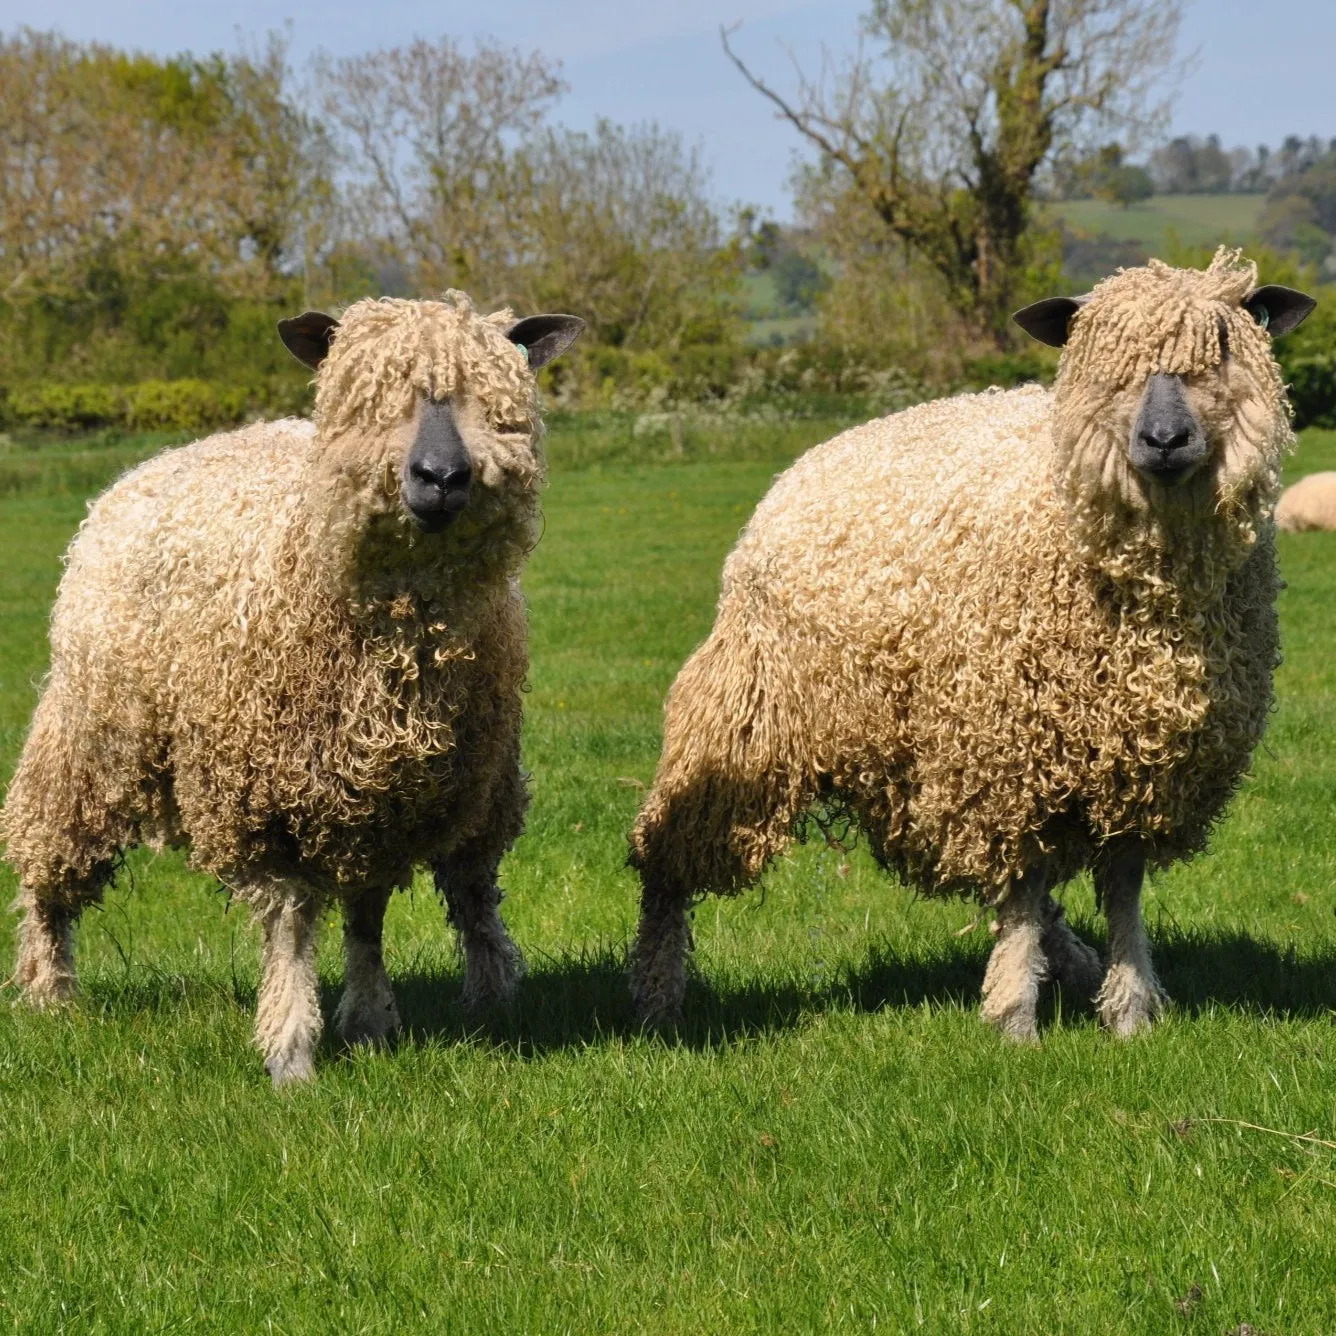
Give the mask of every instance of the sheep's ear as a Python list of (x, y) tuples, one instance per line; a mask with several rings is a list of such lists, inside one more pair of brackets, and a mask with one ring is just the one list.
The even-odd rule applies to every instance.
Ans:
[(1089, 298), (1085, 296), (1073, 297), (1057, 297), (1042, 300), (1014, 313), (1012, 319), (1031, 336), (1048, 346), (1061, 347), (1067, 343), (1071, 319)]
[(1281, 285), (1266, 285), (1257, 289), (1246, 298), (1243, 305), (1260, 325), (1274, 338), (1290, 332), (1299, 326), (1316, 306), (1316, 300), (1301, 292)]
[(332, 316), (316, 311), (308, 311), (300, 315), (279, 321), (277, 327), (283, 344), (294, 357), (311, 370), (316, 370), (329, 352), (331, 339), (339, 323)]
[(562, 314), (546, 314), (528, 317), (519, 321), (507, 330), (507, 338), (526, 351), (530, 368), (535, 371), (558, 356), (573, 344), (587, 326), (579, 317)]

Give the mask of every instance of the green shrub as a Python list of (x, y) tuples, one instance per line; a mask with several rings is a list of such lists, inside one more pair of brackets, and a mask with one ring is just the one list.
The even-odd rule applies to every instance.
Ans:
[(127, 393), (121, 387), (95, 384), (87, 385), (44, 384), (18, 387), (10, 390), (5, 399), (5, 424), (69, 432), (86, 430), (124, 423)]
[(247, 414), (248, 396), (245, 390), (223, 387), (192, 379), (171, 381), (145, 381), (127, 388), (125, 425), (133, 430), (197, 430), (241, 422)]
[(127, 385), (84, 384), (25, 384), (13, 387), (0, 398), (0, 419), (5, 426), (64, 433), (112, 428), (133, 431), (199, 432), (230, 426), (252, 419), (304, 414), (309, 410), (310, 388), (288, 376), (276, 376), (243, 384), (226, 384), (195, 379), (147, 380)]
[(1034, 381), (1046, 384), (1051, 382), (1056, 372), (1058, 358), (1056, 353), (1047, 353), (1036, 348), (1016, 352), (991, 354), (968, 359), (964, 363), (960, 388), (980, 390), (993, 386), (1010, 387)]
[(1288, 386), (1297, 430), (1309, 426), (1336, 427), (1336, 288), (1307, 288), (1318, 300), (1317, 308), (1296, 332), (1276, 340), (1275, 351)]
[(1309, 356), (1283, 361), (1283, 367), (1289, 386), (1289, 396), (1294, 409), (1296, 430), (1311, 426), (1329, 428), (1336, 427), (1336, 356)]

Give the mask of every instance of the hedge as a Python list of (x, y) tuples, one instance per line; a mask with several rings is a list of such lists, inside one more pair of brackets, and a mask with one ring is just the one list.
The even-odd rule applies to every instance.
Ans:
[[(1051, 379), (1055, 358), (1025, 352), (968, 360), (953, 373), (950, 384), (936, 383), (897, 366), (887, 357), (811, 344), (780, 350), (715, 346), (643, 353), (593, 345), (541, 373), (550, 410), (625, 409), (639, 411), (695, 404), (722, 408), (797, 402), (828, 409), (834, 403), (872, 416), (956, 390)], [(193, 379), (143, 381), (132, 385), (44, 383), (0, 387), (0, 426), (71, 433), (110, 428), (129, 430), (205, 431), (256, 419), (309, 413), (311, 387), (296, 377), (276, 377), (237, 385)], [(1283, 340), (1276, 346), (1295, 412), (1295, 426), (1336, 427), (1336, 358), (1319, 341)]]
[(228, 385), (193, 379), (149, 380), (127, 385), (49, 383), (13, 386), (0, 393), (0, 421), (4, 426), (67, 432), (103, 429), (194, 431), (234, 425), (252, 418), (301, 414), (309, 410), (309, 392), (305, 386), (281, 380), (244, 385)]

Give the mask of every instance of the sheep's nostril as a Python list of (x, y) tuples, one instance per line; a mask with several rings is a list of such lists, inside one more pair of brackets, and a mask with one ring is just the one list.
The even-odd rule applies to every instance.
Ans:
[(410, 465), (410, 472), (415, 480), (444, 493), (464, 491), (471, 485), (472, 468), (467, 464), (447, 469), (439, 468), (427, 463), (416, 461)]
[(442, 489), (446, 486), (445, 476), (438, 470), (423, 462), (415, 461), (410, 464), (410, 472), (414, 479), (431, 487)]
[(1188, 444), (1191, 436), (1190, 429), (1170, 426), (1156, 426), (1142, 432), (1141, 436), (1144, 443), (1151, 448), (1167, 454)]

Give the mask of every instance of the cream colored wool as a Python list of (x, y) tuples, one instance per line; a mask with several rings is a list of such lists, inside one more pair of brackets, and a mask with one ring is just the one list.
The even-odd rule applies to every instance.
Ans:
[[(510, 313), (481, 318), (460, 293), (443, 302), (361, 301), (346, 313), (317, 376), (317, 424), (291, 420), (255, 425), (164, 453), (126, 475), (95, 503), (70, 549), (52, 620), (52, 667), (4, 808), (3, 827), (25, 907), (78, 909), (100, 894), (125, 846), (150, 838), (189, 846), (191, 865), (215, 873), (268, 923), (297, 903), (309, 917), (332, 896), (346, 901), (408, 882), (416, 864), (450, 866), (470, 895), (491, 896), (496, 862), (521, 830), (527, 797), (519, 768), (520, 699), (527, 668), (526, 614), (515, 577), (538, 535), (538, 490), (544, 475), (531, 373), (504, 333)], [(436, 535), (416, 530), (399, 503), (400, 476), (421, 394), (450, 398), (475, 469), (470, 504), (454, 525)], [(379, 986), (379, 916), (373, 953), (354, 962), (372, 994)], [(300, 974), (305, 938), (278, 927)]]
[(1336, 472), (1323, 472), (1309, 475), (1285, 490), (1277, 504), (1276, 523), (1281, 530), (1289, 532), (1312, 530), (1336, 530)]
[[(481, 405), (491, 428), (530, 435), (537, 427), (534, 385), (524, 352), (505, 336), (515, 317), (509, 309), (480, 317), (465, 294), (451, 291), (441, 303), (387, 298), (361, 300), (346, 311), (317, 381), (315, 420), (324, 435), (334, 437), (347, 432), (391, 428), (411, 413), (417, 397), (446, 400), (466, 388)], [(511, 467), (521, 464), (517, 454)]]
[[(1235, 253), (1221, 252), (1208, 271), (1178, 271), (1156, 264), (1105, 280), (1077, 316), (1052, 394), (1036, 386), (940, 400), (855, 428), (812, 450), (776, 481), (727, 561), (715, 628), (683, 668), (667, 700), (663, 757), (630, 841), (647, 892), (636, 979), (643, 1012), (670, 1009), (681, 989), (669, 905), (703, 892), (738, 892), (787, 844), (804, 814), (818, 799), (853, 812), (880, 862), (926, 893), (962, 893), (996, 904), (1036, 868), (1051, 886), (1090, 865), (1117, 837), (1140, 836), (1151, 865), (1163, 866), (1199, 852), (1246, 769), (1270, 708), (1277, 644), (1272, 508), (1290, 431), (1279, 374), (1265, 335), (1240, 305), (1257, 276)], [(1176, 489), (1141, 478), (1124, 454), (1146, 379), (1155, 370), (1178, 372), (1213, 444), (1209, 462)]]

